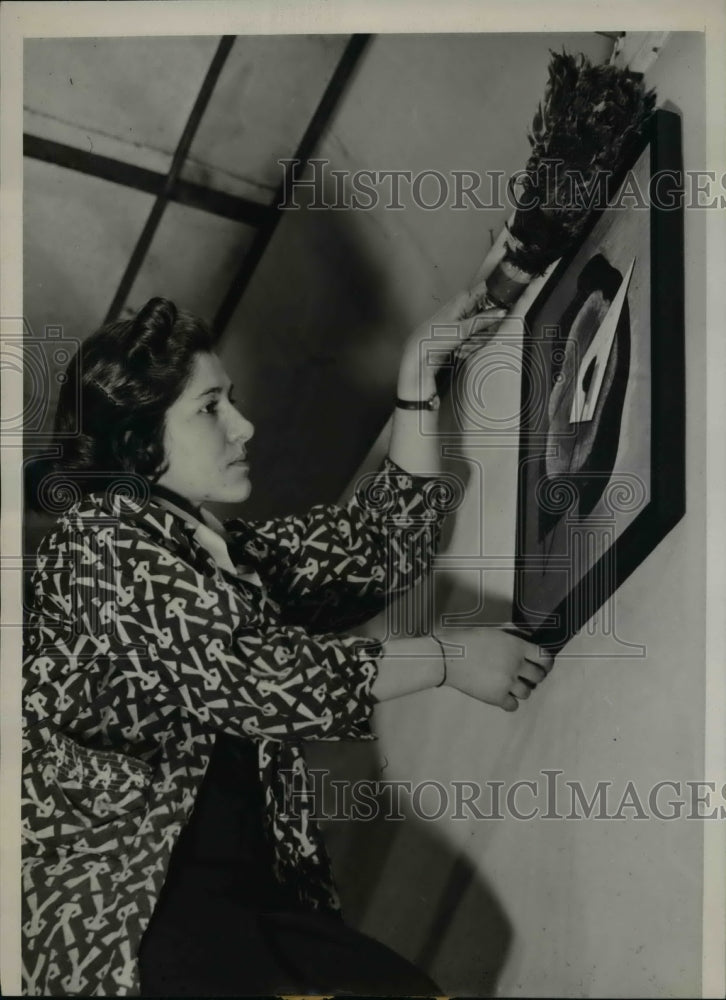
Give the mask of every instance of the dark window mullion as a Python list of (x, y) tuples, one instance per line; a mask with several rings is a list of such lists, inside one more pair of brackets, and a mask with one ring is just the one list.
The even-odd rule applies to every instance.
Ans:
[(235, 36), (222, 36), (175, 151), (170, 169), (135, 247), (106, 317), (107, 322), (117, 317), (130, 291), (142, 265), (147, 252), (169, 202), (204, 112), (235, 39)]
[[(78, 172), (156, 196), (160, 195), (164, 187), (165, 175), (159, 172), (37, 136), (25, 132), (23, 139), (23, 150), (24, 156)], [(271, 210), (266, 204), (211, 188), (204, 185), (178, 178), (168, 195), (169, 200), (251, 226), (259, 226)]]
[[(303, 172), (334, 112), (338, 102), (371, 36), (366, 34), (357, 34), (350, 37), (344, 51), (298, 146), (293, 159), (299, 161), (297, 173)], [(282, 203), (293, 173), (293, 167), (288, 164), (282, 181), (278, 187), (271, 205), (272, 210), (266, 221), (260, 226), (215, 316), (212, 327), (215, 336), (219, 337), (236, 309), (273, 234), (282, 214), (278, 206)]]

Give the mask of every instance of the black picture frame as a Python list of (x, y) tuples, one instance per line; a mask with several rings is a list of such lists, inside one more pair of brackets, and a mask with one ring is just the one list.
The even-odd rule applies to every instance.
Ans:
[[(686, 510), (683, 177), (680, 115), (660, 109), (654, 113), (641, 143), (624, 169), (608, 186), (608, 206), (595, 211), (582, 241), (554, 270), (524, 319), (516, 526), (516, 546), (513, 621), (518, 632), (558, 652), (596, 613), (682, 517)], [(633, 233), (638, 233), (626, 256), (637, 242), (648, 250), (649, 289), (642, 277), (638, 301), (631, 304), (631, 283), (620, 322), (627, 322), (627, 367), (615, 446), (617, 452), (612, 469), (585, 473), (561, 473), (559, 501), (556, 495), (557, 476), (547, 471), (560, 449), (578, 456), (576, 439), (553, 444), (552, 426), (566, 419), (547, 410), (555, 378), (562, 380), (565, 331), (547, 326), (557, 294), (568, 296), (582, 279), (587, 264), (602, 256), (622, 274), (628, 261), (607, 259), (624, 255)], [(627, 493), (634, 483), (642, 492), (638, 508), (625, 513), (613, 502), (618, 486)], [(617, 465), (630, 446), (642, 456), (634, 470)], [(619, 226), (623, 231), (623, 248), (601, 254), (603, 240), (615, 248)], [(647, 205), (639, 205), (643, 173), (648, 175)], [(641, 173), (632, 204), (625, 195)], [(646, 263), (643, 253), (633, 265), (642, 271)], [(638, 393), (631, 386), (631, 376), (643, 390)], [(586, 540), (591, 556), (582, 548)], [(558, 503), (564, 508), (558, 520)]]

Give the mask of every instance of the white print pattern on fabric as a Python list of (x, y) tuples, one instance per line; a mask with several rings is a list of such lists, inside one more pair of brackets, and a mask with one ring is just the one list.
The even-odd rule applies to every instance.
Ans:
[(91, 494), (73, 506), (41, 543), (32, 580), (33, 600), (25, 628), (23, 790), (23, 970), (26, 995), (138, 995), (138, 947), (164, 881), (171, 851), (192, 810), (218, 731), (255, 740), (266, 808), (266, 832), (274, 847), (276, 878), (294, 885), (301, 902), (311, 908), (338, 908), (328, 860), (318, 829), (305, 813), (285, 814), (286, 779), (310, 787), (300, 740), (374, 739), (369, 726), (380, 641), (337, 633), (367, 619), (430, 570), (443, 519), (448, 485), (439, 477), (411, 476), (388, 458), (345, 505), (317, 505), (308, 514), (260, 522), (226, 521), (231, 563), (259, 574), (263, 587), (223, 570), (195, 536), (195, 528), (153, 499), (142, 504), (127, 496)]

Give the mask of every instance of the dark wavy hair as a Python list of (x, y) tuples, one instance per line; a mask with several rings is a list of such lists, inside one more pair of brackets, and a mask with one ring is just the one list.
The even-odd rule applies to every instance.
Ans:
[(54, 464), (54, 471), (69, 474), (131, 472), (155, 481), (167, 468), (163, 441), (166, 411), (181, 393), (191, 374), (195, 354), (213, 351), (214, 347), (210, 330), (202, 320), (180, 309), (167, 299), (156, 297), (149, 300), (133, 319), (108, 323), (91, 335), (79, 348), (80, 363), (71, 362), (61, 388), (55, 419), (55, 433), (60, 436), (80, 426), (80, 433), (63, 440), (63, 455)]

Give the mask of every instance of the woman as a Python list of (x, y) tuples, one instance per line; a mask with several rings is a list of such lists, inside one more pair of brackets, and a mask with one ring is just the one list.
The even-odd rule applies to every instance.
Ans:
[[(486, 661), (477, 630), (450, 631), (464, 654), (446, 658), (440, 642), (431, 636), (380, 641), (348, 632), (429, 570), (444, 513), (438, 505), (433, 410), (415, 408), (434, 393), (433, 373), (421, 348), (428, 326), (414, 333), (403, 352), (390, 450), (379, 472), (344, 506), (315, 506), (307, 516), (221, 524), (203, 507), (207, 501), (242, 502), (251, 491), (247, 450), (254, 428), (238, 409), (205, 325), (164, 299), (151, 299), (134, 320), (109, 324), (84, 342), (77, 380), (70, 365), (55, 420), (59, 434), (74, 426), (79, 406), (82, 432), (67, 444), (60, 471), (79, 494), (38, 549), (24, 669), (24, 964), (26, 993), (60, 995), (233, 995), (288, 992), (431, 993), (438, 987), (402, 959), (341, 923), (325, 849), (305, 807), (306, 777), (302, 740), (370, 739), (369, 719), (374, 703), (444, 684), (511, 712), (551, 668), (551, 659), (510, 634), (486, 630)], [(455, 298), (434, 320), (456, 322), (474, 309), (474, 294)]]

